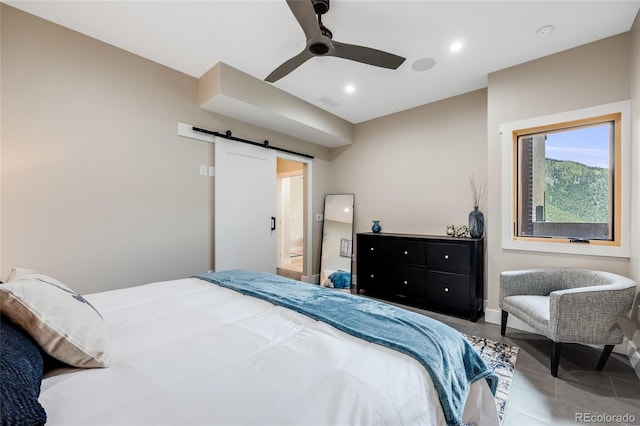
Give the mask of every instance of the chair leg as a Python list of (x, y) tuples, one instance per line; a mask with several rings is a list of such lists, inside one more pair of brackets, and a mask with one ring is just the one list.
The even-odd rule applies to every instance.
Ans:
[(508, 312), (502, 310), (501, 325), (501, 335), (504, 336), (505, 336), (506, 329), (507, 323)]
[(551, 374), (553, 377), (557, 377), (561, 350), (562, 344), (559, 342), (552, 342), (551, 359)]
[(601, 355), (598, 362), (597, 367), (596, 366), (597, 371), (602, 371), (614, 347), (614, 345), (605, 345), (605, 346)]

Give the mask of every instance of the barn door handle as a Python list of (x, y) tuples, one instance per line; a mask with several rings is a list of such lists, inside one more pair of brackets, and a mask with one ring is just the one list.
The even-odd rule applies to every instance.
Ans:
[(271, 217), (271, 231), (274, 231), (276, 228), (276, 219), (275, 217)]

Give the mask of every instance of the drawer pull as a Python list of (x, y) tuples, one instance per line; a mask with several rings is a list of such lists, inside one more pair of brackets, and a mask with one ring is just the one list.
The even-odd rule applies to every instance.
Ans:
[(374, 247), (372, 247), (371, 246), (370, 251), (374, 251)]
[(447, 287), (445, 287), (444, 290), (445, 292), (449, 292), (449, 288)]
[(403, 281), (404, 285), (407, 285), (409, 283), (407, 282), (409, 281), (405, 280)]
[(373, 274), (371, 274), (370, 277), (373, 278), (376, 276)]
[(405, 250), (404, 253), (406, 255), (408, 255), (408, 251)]
[(445, 254), (444, 257), (445, 260), (448, 260), (449, 259), (449, 255), (447, 254)]

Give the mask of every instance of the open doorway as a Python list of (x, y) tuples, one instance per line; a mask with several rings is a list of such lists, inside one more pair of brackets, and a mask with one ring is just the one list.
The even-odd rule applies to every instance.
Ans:
[(304, 164), (287, 159), (277, 158), (277, 183), (278, 211), (277, 216), (279, 220), (277, 235), (277, 274), (291, 278), (301, 280), (304, 272), (305, 253), (304, 224), (305, 210), (304, 205), (305, 193)]

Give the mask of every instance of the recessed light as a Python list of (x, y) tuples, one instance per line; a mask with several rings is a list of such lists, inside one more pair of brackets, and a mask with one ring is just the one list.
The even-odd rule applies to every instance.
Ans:
[(423, 58), (416, 60), (412, 65), (412, 70), (420, 72), (428, 70), (432, 68), (436, 65), (436, 60), (432, 58)]
[(460, 51), (463, 47), (463, 43), (460, 41), (455, 41), (450, 47), (450, 51), (452, 52), (456, 52)]
[(539, 36), (544, 36), (548, 35), (554, 31), (554, 26), (552, 25), (545, 25), (537, 30), (536, 33)]
[(345, 86), (345, 90), (347, 93), (351, 93), (355, 92), (356, 89), (354, 85), (352, 84), (347, 84), (349, 85)]

